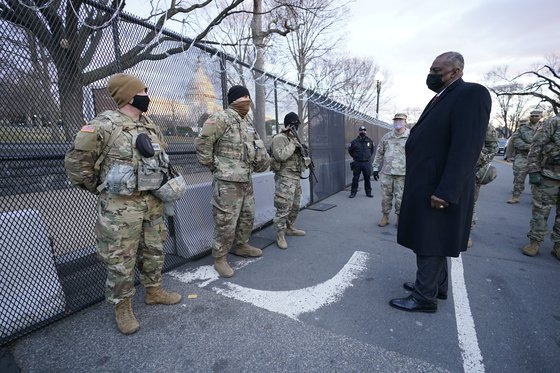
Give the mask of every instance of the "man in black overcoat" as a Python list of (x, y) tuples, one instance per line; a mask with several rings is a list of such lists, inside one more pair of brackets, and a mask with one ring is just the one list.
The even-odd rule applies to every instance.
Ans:
[(407, 297), (391, 299), (390, 306), (406, 311), (437, 312), (437, 299), (447, 299), (448, 271), (447, 257), (458, 257), (461, 251), (466, 251), (472, 218), (476, 163), (483, 144), (491, 110), (491, 99), (488, 90), (479, 84), (462, 81), (464, 58), (458, 52), (447, 52), (437, 57), (432, 64), (426, 83), (429, 89), (437, 93), (424, 110), (416, 124), (412, 129), (406, 145), (406, 175), (401, 207), (397, 238), (398, 243), (413, 250), (417, 258), (416, 282), (405, 282), (403, 286), (412, 293)]

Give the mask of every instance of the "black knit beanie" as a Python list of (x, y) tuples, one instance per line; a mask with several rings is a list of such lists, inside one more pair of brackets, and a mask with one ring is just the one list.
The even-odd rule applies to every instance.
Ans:
[(227, 95), (228, 101), (228, 105), (235, 101), (236, 100), (241, 97), (248, 96), (250, 96), (248, 89), (246, 87), (239, 85), (235, 85), (230, 88)]
[(295, 123), (300, 123), (300, 120), (297, 114), (293, 112), (291, 112), (287, 114), (284, 119), (284, 125), (286, 126)]

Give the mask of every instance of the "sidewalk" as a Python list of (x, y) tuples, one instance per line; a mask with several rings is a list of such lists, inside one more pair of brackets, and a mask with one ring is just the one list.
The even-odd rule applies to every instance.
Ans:
[[(205, 257), (164, 276), (165, 287), (183, 294), (182, 304), (175, 306), (148, 306), (143, 303), (144, 290), (138, 287), (133, 307), (142, 328), (133, 336), (122, 336), (115, 327), (113, 309), (104, 303), (97, 304), (18, 340), (8, 346), (18, 366), (24, 371), (172, 371), (367, 371), (445, 371), (428, 363), (303, 322), (215, 293), (215, 287), (222, 287), (226, 280), (221, 279), (202, 287), (200, 282), (185, 283), (177, 279), (182, 274), (194, 273), (197, 268), (213, 264), (211, 257)], [(326, 212), (303, 209), (296, 223), (309, 233), (304, 237), (288, 237), (289, 250), (280, 250), (273, 244), (265, 248), (263, 258), (239, 269), (229, 283), (269, 290), (297, 289), (328, 280), (341, 269), (355, 250), (372, 251), (372, 247), (394, 246), (396, 230), (394, 222), (375, 238), (372, 229), (379, 218), (380, 198), (367, 199), (361, 190), (355, 199), (348, 199), (348, 191), (343, 191), (321, 202), (337, 205)], [(253, 235), (272, 239), (276, 236), (272, 226)], [(243, 263), (243, 259), (231, 255), (230, 260), (234, 265)], [(393, 293), (399, 294), (398, 284), (394, 283)], [(188, 294), (197, 294), (197, 299), (188, 299)], [(407, 254), (405, 250), (399, 250), (399, 256)], [(360, 279), (366, 284), (369, 279)]]

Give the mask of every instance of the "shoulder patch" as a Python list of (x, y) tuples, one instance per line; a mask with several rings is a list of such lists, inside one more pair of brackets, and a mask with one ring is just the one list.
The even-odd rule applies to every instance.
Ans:
[(95, 132), (95, 127), (92, 125), (85, 125), (81, 128), (80, 132), (86, 132), (91, 133)]

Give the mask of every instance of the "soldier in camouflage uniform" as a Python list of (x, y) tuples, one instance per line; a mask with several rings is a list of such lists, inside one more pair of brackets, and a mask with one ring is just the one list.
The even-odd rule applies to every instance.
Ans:
[(246, 117), (250, 108), (251, 100), (247, 88), (240, 86), (232, 86), (228, 92), (228, 108), (212, 115), (205, 121), (199, 136), (195, 141), (198, 161), (203, 165), (208, 167), (213, 172), (213, 194), (212, 203), (215, 226), (213, 237), (213, 247), (212, 254), (215, 259), (214, 267), (222, 277), (231, 277), (234, 273), (227, 260), (227, 255), (235, 238), (236, 244), (235, 255), (257, 257), (262, 255), (262, 251), (248, 244), (254, 221), (254, 202), (252, 178), (252, 171), (263, 172), (269, 167), (269, 158), (263, 142), (259, 137), (255, 129), (249, 123)]
[(131, 75), (117, 74), (109, 79), (107, 87), (119, 110), (106, 111), (84, 126), (77, 135), (73, 147), (66, 155), (65, 166), (70, 179), (75, 185), (99, 195), (97, 210), (98, 214), (96, 226), (97, 254), (107, 266), (106, 300), (115, 306), (117, 327), (124, 334), (131, 334), (138, 330), (139, 326), (132, 309), (131, 300), (135, 293), (134, 282), (135, 266), (138, 262), (141, 283), (146, 287), (145, 303), (150, 304), (176, 304), (182, 299), (178, 293), (168, 293), (161, 288), (161, 272), (164, 261), (163, 243), (167, 233), (163, 217), (163, 202), (152, 194), (161, 186), (169, 165), (169, 159), (164, 150), (166, 146), (160, 130), (144, 113), (148, 109), (149, 99), (144, 83)]
[[(477, 222), (476, 207), (476, 202), (478, 198), (481, 185), (485, 185), (494, 180), (497, 175), (496, 168), (490, 164), (499, 150), (496, 127), (488, 125), (484, 144), (477, 162), (476, 169), (474, 200), (473, 213), (471, 225), (471, 232)], [(471, 247), (473, 244), (472, 240), (470, 236), (466, 247)]]
[(524, 255), (536, 256), (547, 232), (547, 221), (552, 208), (556, 206), (556, 214), (551, 239), (553, 243), (552, 255), (560, 261), (560, 116), (556, 115), (540, 125), (535, 134), (528, 158), (528, 165), (529, 181), (532, 186), (532, 215), (528, 236), (530, 243), (521, 249)]
[(305, 235), (305, 231), (295, 228), (294, 223), (300, 208), (301, 191), (300, 178), (301, 174), (307, 167), (310, 163), (310, 158), (302, 156), (305, 152), (303, 148), (304, 145), (300, 143), (293, 131), (297, 132), (300, 122), (298, 114), (291, 112), (284, 117), (284, 130), (275, 136), (272, 141), (271, 146), (272, 159), (271, 162), (271, 170), (275, 172), (275, 190), (274, 205), (276, 209), (276, 213), (273, 219), (277, 234), (276, 242), (279, 248), (284, 249), (288, 247), (285, 236), (301, 236)]
[[(504, 160), (509, 162), (513, 162), (515, 155), (513, 143), (513, 134), (508, 140), (504, 156)], [(519, 126), (523, 126), (528, 124), (529, 123), (529, 119), (520, 119), (519, 122)]]
[(512, 198), (506, 202), (513, 205), (520, 202), (520, 196), (524, 189), (527, 172), (527, 157), (538, 122), (542, 119), (543, 115), (542, 110), (535, 110), (530, 112), (529, 124), (519, 127), (510, 140), (510, 144), (513, 144), (513, 149), (515, 156), (513, 166), (514, 181), (513, 185)]
[(381, 202), (383, 215), (377, 226), (383, 227), (389, 224), (389, 214), (391, 210), (393, 196), (395, 199), (395, 212), (397, 216), (397, 225), (404, 186), (406, 168), (405, 145), (409, 135), (409, 130), (406, 126), (407, 115), (403, 113), (396, 113), (393, 119), (394, 130), (385, 134), (380, 141), (373, 163), (373, 177), (376, 182), (379, 178), (379, 172), (382, 166), (381, 184), (382, 198)]

